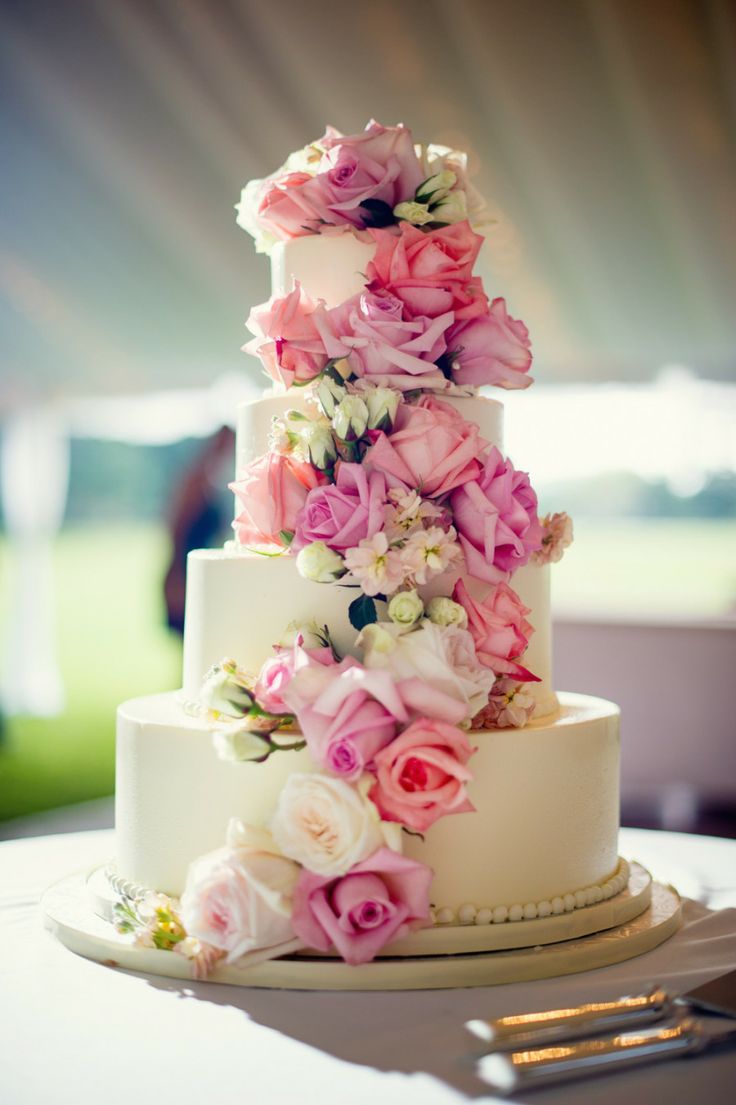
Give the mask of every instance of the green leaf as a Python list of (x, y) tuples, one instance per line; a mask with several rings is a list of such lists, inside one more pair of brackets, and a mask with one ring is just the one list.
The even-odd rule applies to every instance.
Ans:
[(376, 199), (367, 199), (359, 205), (367, 213), (362, 216), (365, 227), (379, 228), (394, 225), (398, 221), (390, 205), (384, 201)]
[(348, 610), (349, 619), (352, 626), (356, 629), (360, 631), (367, 625), (377, 622), (377, 613), (374, 599), (367, 595), (362, 594), (350, 604)]
[(294, 538), (294, 531), (280, 530), (279, 535), (285, 546), (289, 547)]

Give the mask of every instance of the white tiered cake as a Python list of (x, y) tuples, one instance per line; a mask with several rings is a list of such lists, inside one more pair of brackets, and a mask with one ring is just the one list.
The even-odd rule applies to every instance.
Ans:
[[(281, 239), (272, 250), (273, 299), (251, 317), (256, 350), (276, 382), (275, 390), (238, 410), (235, 543), (189, 554), (182, 691), (127, 701), (118, 712), (115, 885), (126, 899), (127, 926), (150, 935), (158, 925), (154, 912), (130, 922), (147, 889), (169, 896), (176, 932), (169, 945), (201, 962), (263, 948), (278, 955), (288, 939), (357, 964), (392, 949), (393, 942), (430, 925), (452, 933), (473, 924), (494, 948), (499, 928), (549, 917), (549, 940), (564, 940), (572, 914), (621, 893), (628, 869), (618, 856), (619, 710), (609, 702), (552, 689), (548, 561), (560, 556), (568, 523), (539, 522), (529, 482), (503, 458), (503, 405), (476, 393), (475, 382), (526, 387), (529, 358), (526, 333), (470, 275), (478, 238), (464, 219), (458, 154), (414, 166), (403, 128), (379, 128), (365, 133), (383, 144), (370, 152), (389, 167), (359, 209), (383, 216), (370, 232), (342, 215), (324, 234), (325, 208), (315, 227), (269, 217), (280, 176), (260, 184), (257, 214)], [(331, 198), (347, 155), (334, 131), (322, 143)], [(361, 171), (364, 136), (346, 141), (349, 173)], [(481, 359), (468, 363), (472, 326), (485, 325)], [(322, 180), (313, 163), (297, 185)], [(461, 451), (475, 441), (475, 457)]]

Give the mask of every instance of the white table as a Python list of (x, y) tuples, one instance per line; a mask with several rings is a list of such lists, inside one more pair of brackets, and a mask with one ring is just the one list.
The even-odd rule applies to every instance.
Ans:
[[(686, 901), (683, 928), (668, 943), (637, 959), (593, 972), (558, 979), (483, 989), (386, 993), (320, 993), (252, 990), (124, 973), (74, 956), (42, 929), (37, 903), (43, 888), (65, 874), (107, 859), (112, 851), (112, 832), (75, 833), (0, 844), (0, 1099), (4, 1105), (85, 1105), (89, 1102), (119, 1105), (322, 1105), (453, 1105), (470, 1100), (495, 1100), (474, 1077), (473, 1042), (462, 1027), (465, 1020), (618, 995), (658, 981), (680, 992), (736, 966), (736, 841), (624, 829), (621, 854), (641, 860), (659, 880), (674, 882), (682, 893), (711, 903)], [(730, 1104), (736, 1079), (736, 1049), (691, 1060), (681, 1060), (536, 1094), (538, 1105), (638, 1102)]]

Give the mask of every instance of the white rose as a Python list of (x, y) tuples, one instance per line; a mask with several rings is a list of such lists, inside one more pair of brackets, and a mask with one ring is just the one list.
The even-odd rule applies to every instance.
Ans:
[(332, 582), (344, 575), (346, 570), (341, 556), (335, 551), (331, 549), (322, 541), (317, 541), (309, 544), (299, 551), (296, 560), (296, 566), (299, 573), (303, 578), (317, 582), (324, 583)]
[(393, 426), (401, 397), (400, 393), (390, 388), (380, 387), (368, 387), (360, 393), (366, 404), (368, 411), (368, 418), (367, 425), (369, 429), (379, 429), (389, 432)]
[(329, 424), (318, 422), (308, 422), (300, 431), (300, 435), (306, 446), (312, 464), (318, 469), (323, 471), (333, 465), (337, 457), (337, 453), (333, 436)]
[(337, 436), (341, 441), (350, 442), (357, 440), (366, 432), (369, 412), (366, 403), (357, 395), (351, 394), (342, 399), (335, 409), (332, 420), (332, 424)]
[(257, 216), (257, 212), (260, 201), (260, 193), (264, 180), (252, 180), (241, 190), (241, 200), (234, 206), (237, 213), (236, 223), (254, 238), (256, 252), (262, 253), (270, 253), (278, 240), (275, 235), (263, 228)]
[(259, 760), (268, 754), (270, 747), (270, 742), (256, 733), (239, 726), (217, 728), (213, 733), (212, 737), (214, 749), (219, 759), (228, 762), (241, 762)]
[(446, 168), (424, 180), (417, 189), (414, 197), (419, 203), (429, 205), (435, 204), (445, 197), (455, 186), (457, 182), (457, 174), (450, 169)]
[(357, 788), (338, 778), (326, 775), (292, 773), (280, 793), (277, 808), (271, 823), (273, 837), (283, 853), (313, 872), (322, 875), (341, 875), (387, 842), (375, 805), (367, 799), (366, 791), (373, 783), (369, 776)]
[(300, 870), (298, 865), (284, 856), (250, 849), (225, 847), (194, 861), (189, 868), (186, 885), (181, 901), (181, 916), (184, 927), (189, 935), (226, 953), (226, 962), (231, 963), (247, 952), (257, 949), (276, 947), (294, 939), (291, 921), (291, 899)]
[(439, 626), (425, 619), (417, 629), (396, 637), (392, 652), (370, 648), (370, 640), (364, 652), (364, 663), (367, 668), (389, 667), (396, 682), (416, 677), (466, 704), (469, 719), (487, 704), (488, 696), (495, 679), (494, 674), (478, 662), (473, 641), (468, 631), (454, 626)]
[(432, 217), (433, 221), (451, 224), (463, 221), (468, 218), (467, 202), (465, 191), (457, 190), (450, 193), (432, 209)]
[(253, 703), (253, 697), (248, 685), (247, 675), (239, 669), (234, 661), (225, 659), (210, 669), (205, 678), (197, 698), (199, 704), (209, 710), (238, 718), (247, 713)]
[(395, 624), (403, 628), (409, 628), (424, 615), (424, 604), (415, 589), (396, 593), (388, 604), (388, 615)]
[[(386, 666), (389, 657), (393, 652), (396, 646), (396, 640), (399, 628), (392, 624), (376, 622), (366, 625), (361, 631), (356, 641), (356, 645), (364, 651), (364, 657), (370, 654), (377, 658), (372, 667)], [(378, 663), (378, 657), (385, 657), (384, 663)]]
[(396, 218), (406, 221), (416, 226), (420, 226), (434, 221), (434, 216), (429, 210), (426, 204), (412, 201), (398, 203), (393, 209), (393, 213)]
[(289, 622), (277, 644), (284, 648), (292, 648), (299, 640), (303, 648), (308, 649), (324, 647), (328, 644), (328, 639), (326, 627), (320, 627), (314, 620), (304, 623), (295, 620)]
[(345, 386), (336, 382), (330, 374), (323, 374), (320, 378), (315, 391), (317, 400), (323, 412), (328, 418), (332, 417), (337, 406), (347, 394)]
[(448, 597), (436, 596), (429, 601), (427, 608), (427, 614), (431, 622), (441, 626), (455, 625), (463, 629), (467, 628), (468, 621), (466, 612), (463, 606)]

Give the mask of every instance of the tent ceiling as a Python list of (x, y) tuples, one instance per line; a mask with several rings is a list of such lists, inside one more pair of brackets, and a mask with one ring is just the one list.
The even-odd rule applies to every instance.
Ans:
[(249, 305), (267, 295), (267, 264), (235, 226), (232, 208), (243, 182), (273, 170), (290, 150), (319, 135), (328, 120), (347, 132), (362, 128), (369, 116), (410, 124), (416, 137), (469, 147), (478, 165), (477, 182), (501, 218), (486, 246), (484, 279), (491, 294), (501, 294), (532, 331), (540, 380), (649, 379), (666, 363), (682, 362), (704, 377), (730, 378), (736, 357), (736, 14), (729, 0), (451, 0), (310, 0), (90, 0), (84, 4), (15, 0), (0, 7), (0, 191), (0, 371), (4, 406), (29, 397), (199, 385), (234, 369), (257, 370), (238, 350)]

